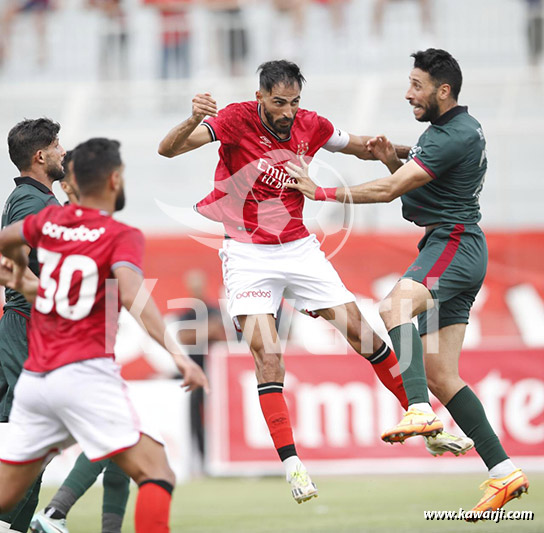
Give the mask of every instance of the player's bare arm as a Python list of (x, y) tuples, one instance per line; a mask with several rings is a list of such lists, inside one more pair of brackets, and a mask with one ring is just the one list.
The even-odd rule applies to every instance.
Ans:
[[(29, 303), (33, 303), (36, 297), (39, 284), (39, 278), (27, 267), (24, 272), (21, 288), (19, 291)], [(5, 256), (0, 259), (0, 285), (6, 286), (11, 282), (13, 277), (13, 261)]]
[(395, 148), (389, 140), (384, 135), (380, 135), (367, 140), (367, 146), (369, 150), (376, 158), (386, 165), (392, 174), (398, 170), (403, 164), (399, 157)]
[[(340, 187), (333, 189), (323, 189), (317, 186), (309, 176), (307, 163), (300, 157), (301, 166), (288, 162), (286, 168), (291, 177), (295, 178), (297, 182), (285, 183), (286, 187), (298, 190), (311, 200), (335, 200), (341, 202), (364, 203), (388, 203), (400, 196), (431, 181), (432, 177), (416, 163), (412, 161), (406, 163), (390, 176), (351, 187)], [(334, 193), (334, 198), (329, 195)]]
[[(376, 160), (377, 158), (367, 143), (374, 138), (369, 136), (358, 136), (350, 133), (349, 135), (350, 139), (346, 147), (340, 150), (341, 153), (350, 155), (354, 155), (360, 159), (367, 160)], [(411, 147), (400, 145), (392, 145), (396, 152), (398, 158), (405, 159), (407, 158)]]
[(186, 120), (173, 128), (168, 133), (159, 144), (158, 153), (163, 156), (171, 158), (198, 148), (203, 145), (208, 143), (213, 140), (208, 128), (200, 123), (208, 116), (217, 117), (217, 104), (209, 92), (202, 94), (197, 94), (192, 101), (192, 115)]
[(135, 311), (133, 304), (139, 292), (144, 289), (143, 285), (144, 281), (142, 275), (129, 267), (122, 266), (115, 269), (114, 276), (118, 280), (121, 303), (134, 317), (151, 337), (170, 353), (178, 369), (183, 376), (182, 387), (189, 391), (202, 387), (209, 393), (208, 381), (201, 368), (188, 357), (181, 353), (176, 353), (176, 343), (167, 332), (165, 323), (154, 301), (149, 294), (145, 295), (143, 308), (140, 313)]
[(0, 233), (0, 253), (13, 261), (12, 268), (12, 278), (5, 286), (21, 292), (23, 278), (28, 265), (28, 255), (30, 250), (23, 237), (22, 231), (23, 221), (19, 221), (3, 229)]

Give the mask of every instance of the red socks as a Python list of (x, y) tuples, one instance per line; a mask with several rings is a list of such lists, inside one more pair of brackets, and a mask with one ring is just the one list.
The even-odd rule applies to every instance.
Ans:
[(408, 402), (396, 356), (392, 350), (384, 343), (382, 347), (369, 358), (373, 368), (378, 378), (386, 388), (392, 392), (397, 398), (404, 409), (408, 409)]
[(146, 480), (140, 484), (137, 499), (135, 513), (135, 529), (136, 533), (167, 533), (170, 531), (169, 526), (169, 517), (171, 497), (173, 489), (171, 484), (162, 480)]
[(263, 414), (275, 446), (282, 461), (291, 456), (296, 455), (296, 452), (288, 410), (283, 395), (283, 383), (273, 382), (258, 384), (259, 400)]

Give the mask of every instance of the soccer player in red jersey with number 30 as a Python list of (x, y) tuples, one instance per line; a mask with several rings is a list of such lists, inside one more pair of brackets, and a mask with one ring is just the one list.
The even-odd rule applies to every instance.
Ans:
[[(117, 313), (122, 304), (141, 321), (149, 334), (170, 352), (184, 379), (183, 386), (190, 390), (202, 386), (207, 389), (207, 381), (201, 369), (186, 356), (176, 352), (174, 340), (167, 337), (163, 319), (152, 299), (146, 298), (141, 314), (133, 310), (133, 303), (142, 297), (142, 267), (144, 240), (141, 231), (114, 220), (110, 215), (124, 206), (123, 169), (118, 142), (106, 139), (92, 139), (77, 147), (73, 156), (76, 179), (81, 195), (81, 205), (48, 208), (6, 228), (0, 234), (0, 251), (14, 262), (12, 287), (29, 294), (20, 284), (28, 261), (24, 248), (27, 244), (36, 249), (41, 268), (29, 328), (29, 356), (15, 389), (15, 401), (10, 417), (10, 437), (0, 452), (0, 512), (6, 512), (18, 502), (49, 458), (63, 448), (78, 442), (91, 462), (110, 457), (140, 486), (135, 515), (135, 528), (138, 533), (163, 533), (169, 531), (168, 520), (170, 503), (175, 477), (168, 463), (161, 438), (137, 415), (113, 356)], [(119, 293), (108, 285), (108, 277), (117, 281)], [(113, 301), (113, 311), (106, 305)]]

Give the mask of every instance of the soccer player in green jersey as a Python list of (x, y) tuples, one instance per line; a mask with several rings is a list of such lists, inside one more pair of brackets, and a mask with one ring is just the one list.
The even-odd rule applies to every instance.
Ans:
[[(51, 189), (53, 182), (64, 177), (63, 162), (65, 152), (58, 140), (59, 124), (45, 118), (33, 120), (24, 120), (12, 128), (8, 136), (9, 156), (20, 172), (20, 176), (15, 179), (15, 188), (6, 201), (2, 215), (2, 228), (23, 219), (28, 215), (38, 212), (50, 205), (59, 205)], [(0, 431), (5, 431), (12, 405), (14, 388), (28, 354), (26, 329), (31, 307), (23, 295), (11, 289), (6, 288), (4, 314), (0, 322)], [(39, 478), (18, 506), (9, 514), (0, 515), (0, 530), (26, 532), (33, 513), (38, 502), (38, 494), (41, 481)], [(40, 270), (35, 251), (29, 249), (29, 267), (36, 276)]]
[[(431, 123), (413, 148), (405, 165), (398, 158), (390, 142), (383, 135), (368, 141), (369, 150), (391, 170), (391, 176), (347, 188), (320, 188), (310, 179), (306, 163), (300, 158), (302, 167), (288, 163), (289, 172), (296, 181), (285, 186), (297, 189), (310, 199), (360, 203), (389, 202), (401, 196), (404, 218), (424, 228), (425, 233), (418, 246), (420, 253), (379, 307), (397, 356), (409, 406), (407, 413), (399, 424), (381, 435), (386, 442), (402, 442), (410, 436), (427, 434), (431, 428), (441, 428), (442, 424), (430, 408), (427, 386), (446, 407), (460, 428), (474, 441), (476, 449), (490, 471), (485, 486), (485, 493), (472, 511), (495, 510), (528, 490), (528, 479), (509, 459), (488, 421), (481, 402), (459, 375), (458, 364), (470, 310), (484, 279), (487, 265), (486, 239), (478, 224), (480, 217), (479, 198), (487, 167), (485, 139), (481, 125), (457, 102), (462, 83), (462, 73), (456, 60), (445, 50), (429, 49), (412, 54), (414, 63), (406, 98), (413, 107), (416, 120)], [(410, 320), (418, 315), (419, 332)]]

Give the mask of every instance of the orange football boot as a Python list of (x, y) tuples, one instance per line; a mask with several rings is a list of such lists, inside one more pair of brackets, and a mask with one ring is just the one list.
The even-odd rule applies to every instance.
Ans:
[(443, 430), (443, 424), (434, 413), (427, 413), (411, 407), (405, 414), (402, 420), (393, 428), (385, 432), (381, 436), (381, 440), (392, 443), (399, 442), (403, 443), (406, 438), (417, 436), (435, 436)]
[[(506, 503), (515, 498), (519, 498), (524, 493), (528, 492), (529, 483), (525, 474), (519, 468), (504, 478), (491, 478), (485, 481), (480, 487), (481, 490), (485, 490), (484, 495), (472, 510), (473, 513), (488, 511), (494, 511), (503, 507)], [(478, 521), (480, 518), (473, 516), (466, 521)]]

